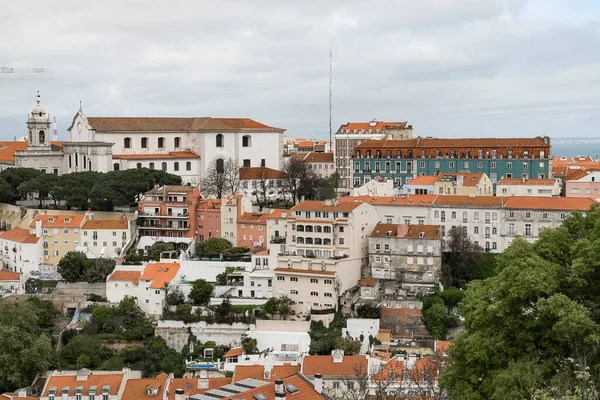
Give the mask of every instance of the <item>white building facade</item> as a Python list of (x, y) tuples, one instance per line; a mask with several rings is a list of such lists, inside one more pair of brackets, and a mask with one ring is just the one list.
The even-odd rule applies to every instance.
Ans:
[(561, 193), (561, 187), (560, 180), (556, 179), (509, 179), (505, 178), (497, 183), (496, 190), (496, 196), (525, 196), (548, 197), (559, 197)]
[(39, 277), (40, 272), (39, 267), (42, 263), (43, 255), (43, 242), (40, 231), (39, 234), (32, 234), (27, 229), (17, 228), (2, 232), (0, 235), (0, 255), (2, 263), (2, 269), (14, 272), (21, 273), (25, 279), (32, 277)]

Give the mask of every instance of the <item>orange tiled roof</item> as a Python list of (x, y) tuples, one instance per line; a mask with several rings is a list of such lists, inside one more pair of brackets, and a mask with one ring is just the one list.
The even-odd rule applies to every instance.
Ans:
[[(164, 374), (159, 374), (156, 378), (134, 379), (128, 379), (126, 383), (125, 388), (121, 397), (122, 399), (133, 400), (152, 400), (161, 399), (166, 389), (167, 379), (168, 377)], [(148, 387), (155, 387), (158, 391), (157, 395), (148, 395)]]
[(1, 239), (22, 243), (37, 243), (42, 238), (35, 235), (36, 234), (31, 234), (28, 230), (21, 228), (17, 227), (1, 233), (0, 236)]
[(163, 154), (116, 154), (112, 155), (113, 159), (138, 160), (151, 159), (160, 159), (158, 160), (167, 159), (174, 159), (181, 158), (185, 159), (194, 158), (199, 158), (198, 154), (191, 152), (171, 152)]
[(200, 117), (186, 118), (152, 117), (88, 117), (88, 121), (93, 129), (99, 132), (144, 132), (153, 131), (176, 132), (200, 132), (223, 131), (268, 131), (283, 132), (284, 129), (268, 126), (248, 118), (220, 118)]
[(268, 214), (264, 212), (245, 212), (240, 215), (240, 216), (237, 221), (239, 223), (251, 223), (266, 224), (266, 222)]
[(289, 156), (293, 159), (296, 159), (308, 162), (309, 163), (334, 163), (334, 157), (333, 153), (313, 152), (307, 153), (296, 153)]
[(291, 210), (294, 211), (323, 211), (346, 212), (351, 212), (362, 204), (360, 203), (362, 202), (334, 201), (306, 200), (294, 206)]
[[(298, 392), (292, 395), (288, 394), (286, 398), (292, 398), (295, 400), (316, 400), (325, 399), (325, 396), (320, 394), (315, 391), (313, 385), (305, 378), (298, 374), (283, 379), (284, 386), (288, 384), (294, 385), (298, 390)], [(226, 397), (220, 400), (229, 400), (245, 398), (246, 399), (254, 399), (254, 396), (260, 393), (268, 400), (276, 400), (274, 382), (261, 386), (260, 387)]]
[(433, 203), (437, 196), (435, 195), (409, 195), (407, 196), (393, 196), (383, 197), (361, 196), (347, 196), (339, 198), (339, 202), (357, 202), (359, 203), (364, 202), (373, 205), (402, 206), (419, 206), (428, 207)]
[(462, 176), (463, 178), (463, 186), (476, 186), (483, 177), (485, 175), (482, 173), (462, 173), (440, 173), (436, 178), (436, 182), (443, 182), (443, 179), (450, 177), (450, 178)]
[(241, 347), (237, 348), (232, 348), (225, 353), (224, 357), (226, 358), (240, 356), (243, 354), (243, 348)]
[(82, 229), (89, 230), (89, 229), (96, 230), (119, 230), (128, 229), (128, 219), (114, 219), (112, 220), (89, 220), (84, 223)]
[(568, 169), (567, 167), (565, 180), (568, 181), (576, 181), (585, 177), (590, 173), (586, 170), (582, 169)]
[(183, 389), (186, 396), (191, 396), (205, 393), (207, 391), (221, 388), (221, 387), (232, 383), (232, 379), (224, 377), (225, 378), (208, 378), (208, 388), (199, 388), (199, 378), (175, 378), (170, 381), (168, 392), (168, 400), (175, 400), (175, 389)]
[(522, 196), (514, 196), (506, 198), (505, 208), (512, 209), (529, 209), (546, 210), (569, 211), (585, 211), (589, 210), (591, 206), (597, 203), (593, 198), (576, 198), (558, 197), (554, 198), (550, 197)]
[(531, 147), (551, 147), (543, 142), (542, 138), (470, 138), (466, 139), (460, 138), (420, 138), (400, 140), (366, 140), (354, 148), (361, 149), (384, 148), (392, 147), (397, 148), (492, 148)]
[(314, 148), (314, 142), (310, 141), (301, 141), (303, 142), (299, 142), (297, 145), (298, 148)]
[(450, 341), (436, 340), (435, 344), (436, 348), (435, 350), (439, 353), (445, 353), (452, 342)]
[(327, 355), (318, 355), (316, 356), (305, 356), (302, 365), (302, 373), (306, 376), (312, 376), (316, 373), (320, 373), (325, 377), (350, 377), (356, 375), (357, 370), (367, 372), (368, 366), (368, 362), (366, 356), (362, 355), (350, 356), (344, 356), (342, 362), (334, 362), (333, 356)]
[(4, 270), (0, 270), (0, 281), (19, 281), (20, 279), (20, 273), (16, 272), (12, 272)]
[(420, 176), (405, 185), (409, 186), (432, 186), (436, 180), (437, 176), (430, 176), (426, 175), (424, 176)]
[(269, 380), (282, 379), (286, 378), (300, 372), (301, 366), (300, 364), (293, 365), (289, 363), (284, 363), (284, 365), (276, 365), (272, 367), (270, 376)]
[(47, 397), (49, 389), (55, 387), (57, 388), (56, 399), (60, 398), (63, 388), (70, 387), (70, 397), (74, 397), (76, 387), (81, 386), (83, 387), (83, 395), (87, 396), (89, 388), (93, 386), (97, 387), (96, 398), (101, 397), (101, 391), (104, 386), (110, 386), (110, 390), (109, 392), (112, 396), (116, 396), (119, 392), (124, 377), (124, 373), (98, 374), (90, 373), (85, 381), (81, 380), (77, 380), (77, 375), (55, 375), (48, 377), (42, 397)]
[(529, 179), (525, 180), (513, 178), (502, 178), (496, 185), (504, 185), (527, 186), (553, 186), (558, 182), (553, 179)]
[(420, 321), (422, 314), (420, 309), (400, 308), (383, 308), (381, 312), (381, 320), (382, 324), (388, 325), (392, 325), (403, 324), (407, 322), (414, 321)]
[(264, 365), (254, 364), (256, 365), (236, 365), (233, 377), (233, 382), (234, 384), (242, 380), (250, 378), (260, 380), (264, 380)]
[(407, 126), (407, 122), (391, 122), (377, 121), (372, 127), (370, 122), (349, 122), (346, 124), (340, 126), (338, 133), (341, 133), (342, 130), (355, 130), (353, 131), (362, 130), (370, 130), (368, 131), (377, 130), (397, 128), (404, 128)]
[[(15, 152), (27, 150), (28, 145), (28, 141), (0, 141), (0, 163), (7, 163), (14, 164), (15, 160)], [(54, 147), (62, 148), (62, 142), (56, 141), (52, 141), (51, 144)]]
[(263, 167), (243, 167), (239, 169), (239, 178), (241, 181), (248, 180), (273, 179), (282, 179), (284, 176), (282, 172), (271, 168)]
[(462, 205), (471, 206), (494, 207), (502, 207), (505, 198), (501, 197), (489, 196), (472, 196), (474, 197), (463, 195), (454, 195), (450, 196), (437, 196), (433, 204), (436, 205)]
[(281, 219), (289, 217), (291, 214), (290, 210), (284, 209), (272, 209), (270, 213), (267, 215), (267, 219)]
[(372, 278), (370, 279), (364, 279), (361, 283), (360, 285), (362, 286), (369, 287), (373, 287), (377, 284), (377, 280)]
[(180, 268), (180, 263), (149, 263), (145, 268), (142, 274), (139, 279), (142, 280), (149, 280), (153, 282), (148, 287), (158, 289), (162, 289), (166, 286), (164, 285), (169, 283), (173, 280)]
[(85, 216), (81, 214), (40, 214), (28, 225), (31, 227), (36, 227), (36, 221), (42, 221), (42, 228), (79, 228), (82, 224), (85, 218)]
[[(441, 239), (441, 233), (438, 225), (408, 225), (408, 228), (405, 233), (403, 228), (407, 225), (398, 224), (392, 224), (378, 223), (374, 228), (370, 235), (372, 237), (384, 237), (407, 238)], [(388, 236), (388, 231), (391, 234)]]
[(117, 270), (110, 275), (108, 279), (110, 281), (120, 281), (131, 282), (138, 286), (141, 273), (140, 271), (133, 271)]
[(335, 275), (335, 271), (311, 270), (307, 270), (291, 268), (283, 268), (279, 267), (274, 269), (274, 271), (282, 273), (290, 273), (301, 274), (303, 273), (313, 275), (313, 274), (324, 275)]

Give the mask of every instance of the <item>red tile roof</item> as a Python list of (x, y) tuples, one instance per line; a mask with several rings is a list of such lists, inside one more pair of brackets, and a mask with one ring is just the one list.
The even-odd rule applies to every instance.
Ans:
[(240, 356), (243, 354), (243, 348), (241, 347), (237, 348), (232, 348), (225, 353), (224, 357), (226, 358)]
[(113, 154), (112, 157), (114, 159), (127, 159), (131, 160), (144, 159), (177, 159), (179, 158), (184, 159), (199, 158), (200, 156), (193, 152), (189, 151), (183, 151), (179, 152), (171, 152), (163, 154)]
[(97, 389), (96, 396), (97, 398), (101, 397), (101, 388), (107, 385), (111, 387), (109, 392), (113, 397), (118, 394), (125, 375), (124, 373), (118, 373), (98, 374), (90, 373), (85, 380), (78, 380), (76, 375), (53, 375), (49, 377), (46, 383), (44, 392), (42, 393), (42, 397), (47, 397), (49, 389), (55, 387), (57, 388), (56, 398), (60, 400), (62, 389), (68, 387), (70, 388), (70, 397), (74, 397), (76, 387), (82, 386), (84, 396), (87, 396), (89, 388), (95, 385)]
[(297, 142), (297, 147), (300, 148), (314, 148), (314, 142), (310, 141), (303, 141), (298, 143)]
[(513, 196), (506, 198), (505, 208), (512, 209), (527, 209), (546, 210), (569, 211), (585, 211), (589, 210), (591, 206), (597, 203), (593, 198), (576, 198), (558, 197), (554, 198), (550, 197), (522, 196)]
[(362, 202), (336, 201), (307, 200), (300, 203), (294, 206), (291, 210), (294, 211), (322, 211), (345, 212), (352, 212), (356, 208), (360, 206)]
[(450, 196), (437, 196), (433, 204), (436, 205), (479, 206), (480, 207), (502, 207), (505, 198), (501, 197), (487, 196), (477, 196), (455, 195)]
[(311, 356), (309, 355), (304, 357), (302, 365), (302, 374), (306, 376), (312, 376), (316, 373), (320, 373), (325, 377), (351, 377), (362, 371), (367, 373), (368, 367), (368, 361), (365, 355), (348, 356), (344, 356), (342, 362), (334, 362), (333, 356), (327, 355), (323, 355)]
[(436, 178), (435, 182), (443, 182), (447, 179), (452, 180), (456, 177), (463, 176), (463, 186), (476, 186), (483, 177), (485, 175), (482, 173), (462, 173), (440, 173)]
[(333, 153), (313, 152), (307, 153), (296, 153), (291, 155), (291, 159), (296, 159), (308, 162), (309, 163), (334, 163), (334, 157)]
[(94, 130), (101, 132), (146, 132), (150, 131), (179, 132), (200, 132), (223, 131), (268, 131), (283, 132), (284, 129), (268, 126), (248, 118), (220, 118), (200, 117), (188, 118), (142, 117), (88, 117), (88, 121)]
[(239, 381), (246, 379), (250, 379), (264, 380), (264, 365), (254, 364), (256, 365), (236, 365), (233, 377), (233, 383), (237, 383)]
[(349, 122), (346, 124), (340, 126), (338, 133), (341, 133), (342, 130), (352, 130), (356, 131), (361, 130), (370, 130), (368, 131), (377, 130), (399, 128), (404, 128), (407, 126), (407, 122), (393, 122), (375, 121), (372, 127), (370, 122)]
[(199, 378), (174, 378), (169, 383), (168, 395), (167, 400), (175, 400), (175, 393), (176, 389), (183, 389), (186, 396), (190, 396), (202, 394), (209, 390), (220, 389), (221, 387), (232, 383), (232, 379), (224, 377), (225, 378), (208, 378), (208, 388), (199, 388)]
[(17, 227), (4, 232), (0, 233), (0, 238), (6, 240), (22, 243), (37, 243), (42, 238), (35, 235), (36, 234), (31, 234), (28, 230), (21, 228)]
[(526, 180), (511, 178), (512, 179), (506, 178), (502, 178), (496, 185), (504, 185), (527, 186), (553, 186), (558, 182), (554, 179), (530, 179)]
[(420, 176), (406, 184), (408, 186), (433, 186), (434, 182), (435, 182), (437, 177), (435, 176), (429, 176), (425, 175), (427, 176)]
[(576, 181), (581, 179), (587, 176), (590, 173), (586, 170), (582, 169), (567, 169), (565, 181)]
[[(284, 388), (288, 384), (295, 386), (299, 391), (292, 395), (288, 393), (286, 398), (297, 400), (318, 400), (325, 399), (325, 396), (320, 394), (315, 391), (313, 385), (305, 378), (299, 374), (297, 374), (283, 379)], [(254, 396), (260, 393), (268, 400), (276, 400), (275, 391), (275, 385), (274, 382), (237, 394), (233, 394), (230, 396), (224, 398), (221, 400), (247, 399), (249, 400), (254, 399)]]
[(245, 212), (240, 215), (240, 216), (237, 221), (239, 223), (247, 223), (266, 224), (268, 214), (264, 212)]
[[(441, 239), (441, 232), (438, 225), (411, 225), (378, 223), (374, 228), (370, 235), (372, 237), (414, 238), (434, 239), (438, 240)], [(390, 234), (388, 237), (388, 231)]]
[(289, 217), (291, 214), (290, 210), (284, 209), (272, 209), (270, 213), (267, 215), (267, 219), (281, 219)]
[(475, 148), (494, 148), (498, 149), (502, 148), (523, 147), (551, 147), (545, 143), (541, 138), (535, 138), (441, 138), (420, 138), (401, 140), (366, 140), (354, 148), (357, 149), (388, 148), (390, 147), (399, 148), (466, 148), (470, 149)]
[(12, 272), (4, 270), (0, 270), (0, 281), (20, 281), (20, 273), (16, 272)]
[(360, 284), (361, 286), (368, 287), (372, 287), (376, 286), (377, 282), (377, 280), (372, 278), (370, 279), (364, 279)]
[(125, 217), (124, 219), (104, 220), (89, 220), (84, 223), (82, 229), (87, 230), (124, 230), (128, 229), (128, 221)]
[(81, 214), (38, 214), (35, 218), (29, 225), (31, 227), (36, 227), (36, 221), (42, 221), (42, 228), (80, 228), (85, 218), (85, 216)]
[(180, 268), (180, 263), (149, 263), (145, 268), (142, 275), (140, 276), (139, 280), (151, 280), (152, 282), (149, 287), (156, 289), (164, 289), (166, 283), (170, 283), (176, 275)]
[(381, 312), (380, 326), (384, 328), (392, 328), (393, 333), (398, 332), (402, 333), (402, 330), (408, 327), (411, 328), (412, 333), (420, 335), (428, 335), (428, 332), (422, 322), (422, 313), (420, 309), (400, 308), (383, 308)]
[[(166, 389), (168, 376), (161, 373), (156, 378), (134, 379), (128, 379), (126, 383), (125, 388), (121, 397), (122, 399), (133, 400), (154, 400), (163, 398)], [(148, 395), (148, 389), (152, 387), (158, 390), (157, 395)]]
[(282, 379), (286, 378), (300, 372), (301, 366), (300, 364), (293, 365), (289, 363), (284, 363), (284, 365), (276, 365), (272, 367), (270, 376), (269, 380)]
[[(14, 164), (15, 160), (15, 152), (27, 150), (28, 146), (28, 141), (0, 141), (0, 163), (5, 163)], [(62, 148), (62, 142), (52, 141), (51, 144), (54, 150), (57, 148)]]
[(271, 168), (263, 167), (243, 167), (239, 169), (239, 178), (241, 181), (250, 180), (273, 179), (281, 179), (285, 176), (283, 173), (277, 170)]
[(408, 195), (406, 196), (393, 196), (383, 197), (361, 196), (347, 196), (339, 198), (339, 202), (351, 202), (360, 203), (364, 202), (373, 205), (402, 206), (419, 206), (428, 207), (433, 203), (437, 196), (435, 195)]
[(141, 273), (140, 271), (134, 271), (116, 270), (109, 276), (108, 281), (118, 281), (131, 282), (138, 286)]

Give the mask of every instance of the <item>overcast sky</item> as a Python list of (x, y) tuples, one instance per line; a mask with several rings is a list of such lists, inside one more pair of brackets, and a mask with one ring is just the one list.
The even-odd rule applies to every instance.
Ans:
[(347, 121), (408, 120), (420, 136), (458, 137), (471, 136), (533, 136), (546, 133), (554, 137), (596, 136), (600, 120), (600, 2), (596, 0), (401, 0), (204, 1), (140, 1), (122, 0), (84, 1), (0, 0), (0, 66), (20, 68), (44, 67), (55, 72), (47, 74), (0, 74), (0, 139), (8, 140), (24, 134), (25, 120), (35, 102), (36, 89), (41, 91), (43, 107), (57, 119), (61, 139), (66, 139), (65, 132), (81, 101), (87, 116), (185, 116), (248, 117), (286, 130), (289, 136), (326, 138), (329, 130), (328, 101), (329, 48), (333, 50), (333, 131)]

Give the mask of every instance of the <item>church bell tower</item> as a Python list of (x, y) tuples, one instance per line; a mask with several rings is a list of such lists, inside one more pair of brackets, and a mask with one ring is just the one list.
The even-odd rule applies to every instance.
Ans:
[(40, 95), (38, 90), (37, 95), (36, 104), (32, 110), (27, 122), (28, 134), (28, 148), (46, 149), (51, 150), (51, 132), (50, 127), (51, 125), (49, 117), (44, 108), (40, 104)]

